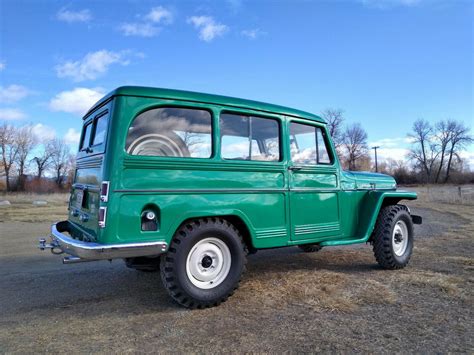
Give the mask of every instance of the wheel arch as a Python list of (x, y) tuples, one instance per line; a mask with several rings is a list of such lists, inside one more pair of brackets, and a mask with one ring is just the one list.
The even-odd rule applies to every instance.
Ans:
[(181, 221), (174, 224), (170, 231), (171, 238), (181, 226), (193, 220), (204, 218), (220, 218), (225, 220), (234, 226), (238, 230), (241, 235), (243, 240), (250, 252), (256, 250), (254, 242), (254, 231), (252, 226), (250, 222), (246, 216), (242, 212), (233, 210), (219, 213), (214, 212), (200, 213), (188, 213)]

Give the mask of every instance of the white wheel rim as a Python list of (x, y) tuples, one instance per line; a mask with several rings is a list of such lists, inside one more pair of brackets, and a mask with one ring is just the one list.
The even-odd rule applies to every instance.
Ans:
[(402, 256), (405, 252), (407, 248), (408, 244), (408, 230), (407, 226), (405, 222), (400, 220), (396, 224), (393, 230), (392, 237), (392, 244), (393, 250), (396, 256)]
[(189, 253), (186, 262), (186, 272), (188, 277), (192, 284), (201, 289), (210, 289), (216, 287), (224, 281), (229, 273), (231, 265), (231, 254), (229, 248), (222, 240), (210, 237), (212, 238), (206, 238), (195, 244)]

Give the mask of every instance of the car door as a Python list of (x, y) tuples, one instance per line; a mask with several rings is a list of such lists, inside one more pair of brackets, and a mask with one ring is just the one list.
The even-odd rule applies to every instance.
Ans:
[(290, 160), (288, 164), (289, 176), (291, 235), (292, 241), (300, 241), (316, 242), (337, 237), (341, 234), (339, 210), (339, 186), (336, 160), (330, 146), (325, 127), (314, 122), (299, 120), (290, 120), (289, 125), (289, 131)]

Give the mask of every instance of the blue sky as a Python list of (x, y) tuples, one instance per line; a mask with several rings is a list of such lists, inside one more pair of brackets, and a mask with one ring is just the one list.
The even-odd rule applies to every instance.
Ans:
[[(448, 118), (460, 120), (473, 127), (474, 107), (473, 28), (474, 2), (435, 0), (272, 1), (187, 1), (173, 2), (151, 1), (43, 1), (5, 0), (0, 2), (0, 119), (16, 125), (35, 124), (39, 135), (46, 138), (56, 135), (64, 138), (75, 148), (81, 126), (81, 113), (104, 93), (122, 85), (142, 85), (192, 90), (260, 100), (318, 113), (329, 107), (344, 109), (347, 122), (361, 122), (368, 132), (370, 144), (382, 145), (381, 155), (402, 158), (407, 144), (406, 135), (415, 119), (422, 118), (432, 121)], [(464, 155), (474, 161), (473, 147)]]

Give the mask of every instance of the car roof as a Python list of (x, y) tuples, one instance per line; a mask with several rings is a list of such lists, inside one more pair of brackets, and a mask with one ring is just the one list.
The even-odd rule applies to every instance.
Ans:
[(86, 116), (107, 100), (114, 96), (130, 96), (147, 97), (167, 99), (171, 99), (204, 103), (216, 104), (231, 107), (250, 109), (266, 112), (304, 118), (323, 123), (327, 123), (324, 119), (314, 114), (291, 108), (267, 103), (244, 99), (218, 95), (188, 91), (160, 88), (133, 86), (123, 86), (117, 88), (109, 93), (96, 103), (86, 115)]

